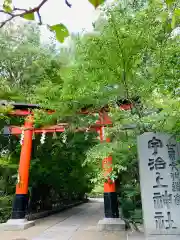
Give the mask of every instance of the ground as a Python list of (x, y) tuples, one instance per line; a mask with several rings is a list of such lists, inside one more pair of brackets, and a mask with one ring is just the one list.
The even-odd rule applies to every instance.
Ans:
[[(36, 221), (36, 225), (33, 227), (23, 231), (7, 232), (0, 231), (0, 239), (5, 240), (104, 240), (108, 239), (115, 240), (124, 240), (128, 239), (130, 240), (135, 238), (127, 235), (127, 232), (101, 232), (97, 231), (97, 224), (99, 220), (103, 218), (103, 200), (95, 200), (97, 201), (92, 201), (73, 208)], [(141, 240), (140, 236), (135, 239)]]

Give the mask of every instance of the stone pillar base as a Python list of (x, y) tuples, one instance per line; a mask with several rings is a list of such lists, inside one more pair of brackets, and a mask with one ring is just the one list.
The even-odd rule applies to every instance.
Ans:
[(0, 229), (4, 230), (5, 231), (11, 231), (24, 230), (31, 227), (35, 225), (35, 222), (33, 221), (28, 221), (25, 219), (10, 219), (5, 223), (0, 224)]
[(118, 203), (117, 193), (115, 192), (104, 192), (104, 212), (105, 218), (119, 218), (119, 214)]
[(97, 226), (99, 231), (125, 231), (125, 223), (122, 219), (118, 218), (105, 218), (103, 219), (98, 222), (98, 226)]

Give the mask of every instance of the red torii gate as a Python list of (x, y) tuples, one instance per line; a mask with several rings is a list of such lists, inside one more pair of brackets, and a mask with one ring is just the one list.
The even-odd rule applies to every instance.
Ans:
[[(12, 213), (11, 219), (25, 219), (26, 210), (28, 198), (28, 190), (29, 172), (31, 156), (32, 144), (32, 138), (34, 133), (45, 133), (64, 132), (68, 125), (69, 124), (61, 124), (35, 129), (33, 126), (33, 109), (39, 109), (41, 106), (34, 104), (12, 104), (14, 110), (9, 113), (10, 115), (23, 116), (25, 117), (25, 122), (23, 127), (13, 126), (9, 126), (7, 134), (11, 134), (18, 135), (24, 133), (24, 137), (21, 149), (20, 160), (19, 164), (18, 177), (18, 182), (16, 186), (16, 193), (13, 204)], [(115, 182), (109, 179), (108, 181), (104, 183), (104, 212), (106, 218), (119, 218), (117, 195), (115, 186)], [(99, 119), (94, 125), (89, 128), (89, 130), (96, 131), (98, 132), (101, 142), (110, 142), (110, 138), (105, 138), (104, 130), (106, 126), (112, 126), (112, 122), (108, 115), (107, 111), (103, 108), (98, 112), (99, 116)], [(112, 171), (112, 158), (113, 157), (109, 156), (102, 161), (102, 168), (103, 166), (105, 177)], [(128, 110), (132, 108), (132, 104), (121, 104), (119, 109)], [(94, 113), (83, 110), (79, 113), (84, 114), (92, 114)], [(74, 131), (85, 131), (86, 129), (79, 128)], [(47, 113), (51, 114), (55, 111), (45, 110)], [(107, 165), (111, 167), (106, 168)]]

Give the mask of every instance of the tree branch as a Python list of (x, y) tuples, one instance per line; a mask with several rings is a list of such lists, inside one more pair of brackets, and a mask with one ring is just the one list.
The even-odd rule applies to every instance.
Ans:
[[(0, 24), (0, 28), (2, 28), (4, 25), (12, 20), (17, 17), (22, 17), (27, 14), (36, 13), (37, 13), (39, 21), (40, 26), (42, 23), (42, 19), (40, 14), (40, 10), (43, 5), (50, 0), (42, 0), (40, 4), (37, 6), (31, 9), (27, 10), (28, 9), (18, 8), (14, 7), (12, 12), (8, 12), (3, 10), (0, 10), (0, 13), (3, 13), (9, 16), (9, 18), (4, 21), (3, 20)], [(71, 5), (68, 0), (64, 0), (66, 5), (71, 8), (72, 7), (72, 3)], [(18, 10), (18, 12), (20, 11), (21, 13), (17, 13)]]
[(6, 20), (0, 23), (0, 28), (2, 28), (7, 22), (11, 21), (14, 17), (15, 16), (11, 13), (5, 12), (4, 10), (0, 10), (0, 13), (3, 13), (9, 15), (10, 17)]
[(14, 11), (25, 11), (23, 12), (27, 11), (27, 9), (19, 8), (14, 7), (13, 10)]
[[(125, 90), (126, 98), (130, 100), (129, 91), (128, 85), (126, 77), (126, 65), (124, 57), (123, 53), (124, 54), (123, 48), (120, 46), (122, 45), (120, 41), (118, 32), (115, 24), (114, 16), (111, 12), (110, 15), (111, 13), (111, 18), (115, 34), (117, 41), (118, 47), (120, 51), (119, 58), (120, 60), (122, 57), (123, 69), (122, 76), (122, 80)], [(120, 63), (121, 65), (121, 62)]]
[(39, 25), (42, 25), (42, 19), (39, 11), (37, 11), (37, 13), (39, 21)]
[[(7, 23), (17, 17), (23, 17), (24, 15), (33, 13), (37, 12), (39, 19), (39, 20), (42, 24), (40, 13), (39, 15), (39, 12), (41, 8), (48, 0), (43, 0), (39, 5), (33, 8), (28, 10), (19, 8), (14, 8), (12, 12), (11, 13), (9, 12), (3, 11), (5, 10), (0, 10), (0, 12), (6, 14), (10, 16), (8, 19), (2, 22), (1, 21), (0, 28), (1, 28)], [(23, 11), (20, 13), (16, 13), (16, 11)]]
[(71, 8), (72, 6), (73, 5), (69, 3), (68, 0), (65, 0), (66, 5)]

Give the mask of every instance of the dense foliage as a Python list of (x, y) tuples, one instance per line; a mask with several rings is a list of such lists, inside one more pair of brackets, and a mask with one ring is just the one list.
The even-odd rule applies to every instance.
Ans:
[[(84, 194), (91, 191), (93, 187), (91, 180), (94, 176), (94, 166), (90, 164), (83, 167), (83, 163), (86, 157), (86, 151), (96, 143), (96, 137), (94, 134), (74, 133), (68, 131), (63, 134), (47, 134), (45, 144), (42, 145), (40, 139), (41, 135), (34, 136), (30, 174), (29, 190), (30, 194), (29, 212), (32, 213), (52, 209), (54, 205), (58, 204), (65, 205), (84, 198)], [(39, 32), (37, 26), (29, 25), (17, 26), (16, 32), (11, 25), (1, 31), (0, 40), (0, 46), (2, 54), (0, 58), (1, 64), (1, 78), (4, 84), (1, 85), (1, 99), (10, 101), (23, 102), (23, 101), (32, 103), (38, 99), (41, 95), (39, 91), (41, 84), (49, 82), (52, 84), (59, 84), (59, 88), (62, 88), (62, 82), (60, 74), (63, 64), (61, 57), (57, 56), (55, 50), (53, 43), (44, 46), (40, 41)], [(1, 144), (0, 161), (0, 221), (6, 220), (10, 215), (17, 177), (17, 173), (21, 146), (20, 143), (20, 136), (5, 136), (1, 135), (0, 140)], [(6, 125), (22, 125), (24, 121), (24, 117), (7, 117), (6, 114), (1, 116), (1, 123), (0, 121), (1, 130)], [(34, 91), (39, 93), (36, 99)]]
[[(85, 141), (84, 134), (79, 133), (75, 135), (67, 134), (67, 142), (63, 143), (62, 134), (57, 134), (56, 139), (51, 136), (47, 136), (46, 143), (41, 146), (39, 136), (33, 142), (33, 154), (31, 162), (29, 192), (30, 190), (30, 198), (29, 211), (32, 213), (47, 210), (51, 210), (54, 205), (58, 203), (65, 204), (71, 204), (74, 200), (83, 199), (86, 192), (90, 192), (93, 186), (90, 181), (93, 176), (93, 165), (90, 165), (82, 167), (82, 164), (85, 158), (85, 151), (95, 143), (92, 139), (93, 136), (89, 136), (89, 140)], [(11, 151), (9, 156), (4, 150), (4, 154), (1, 158), (1, 168), (0, 166), (1, 176), (0, 189), (1, 195), (0, 199), (1, 203), (1, 211), (4, 211), (5, 206), (11, 208), (12, 200), (15, 190), (15, 184), (17, 180), (17, 169), (19, 160), (20, 148), (19, 139), (11, 139), (11, 140), (9, 145), (8, 140), (1, 137), (1, 147)], [(12, 149), (16, 149), (13, 152)]]
[[(67, 99), (73, 102), (82, 102), (87, 104), (92, 103), (96, 106), (103, 106), (107, 103), (110, 107), (110, 115), (113, 120), (113, 128), (107, 129), (107, 133), (112, 139), (111, 143), (105, 144), (103, 148), (101, 144), (95, 146), (87, 152), (87, 156), (86, 163), (92, 162), (95, 164), (108, 154), (112, 153), (114, 164), (113, 171), (110, 176), (112, 179), (119, 178), (121, 184), (120, 189), (122, 203), (126, 203), (125, 199), (131, 199), (135, 203), (139, 203), (140, 197), (137, 156), (136, 139), (137, 135), (147, 131), (163, 131), (173, 133), (178, 139), (179, 129), (179, 51), (179, 35), (177, 34), (180, 19), (177, 13), (175, 25), (171, 22), (172, 18), (171, 12), (173, 8), (169, 8), (158, 1), (154, 1), (148, 4), (143, 4), (134, 8), (132, 5), (123, 3), (117, 5), (113, 8), (104, 10), (104, 20), (100, 19), (95, 25), (96, 34), (91, 34), (76, 40), (75, 64), (66, 75), (66, 81), (64, 87)], [(121, 111), (117, 106), (118, 99), (125, 99), (135, 106), (131, 111)], [(99, 168), (99, 173), (96, 179), (97, 182), (103, 176)], [(174, 11), (178, 12), (176, 4)]]

